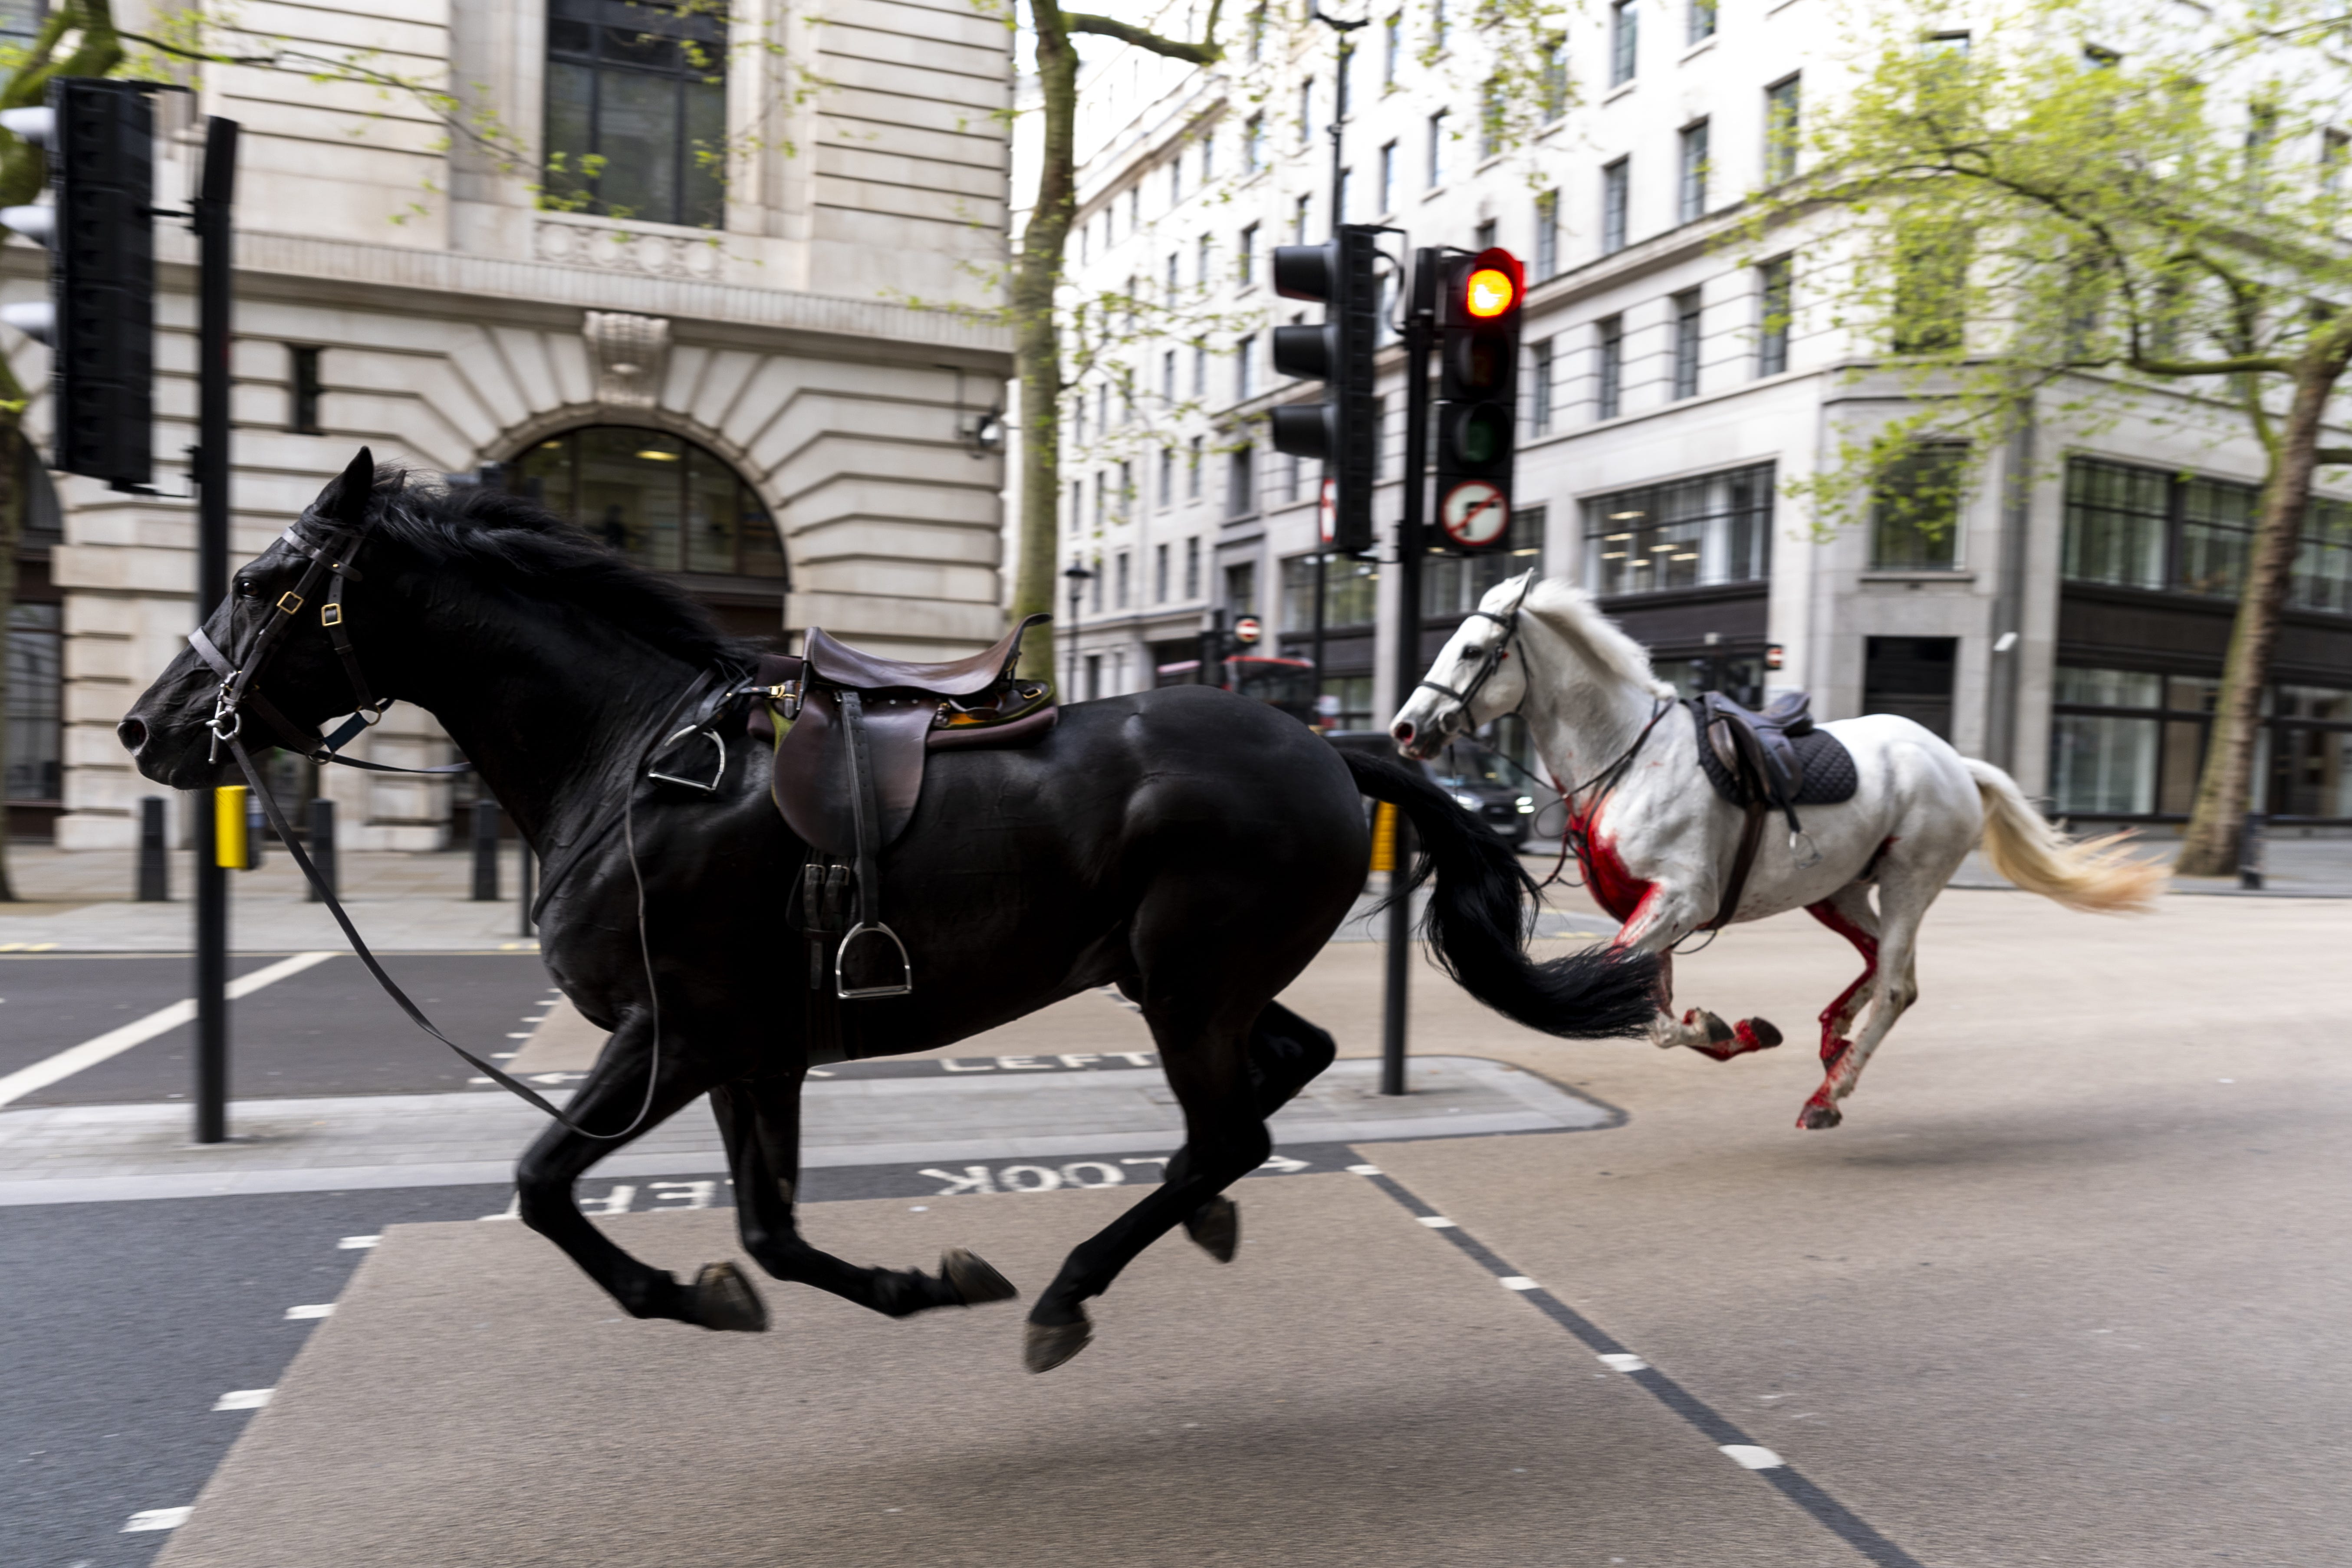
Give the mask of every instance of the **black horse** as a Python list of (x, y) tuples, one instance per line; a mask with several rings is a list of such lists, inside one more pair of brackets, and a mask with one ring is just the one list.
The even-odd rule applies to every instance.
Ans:
[[(732, 1265), (711, 1264), (689, 1285), (630, 1257), (581, 1215), (572, 1185), (601, 1156), (708, 1092), (729, 1152), (745, 1250), (775, 1278), (814, 1285), (890, 1315), (1013, 1297), (1013, 1287), (969, 1252), (950, 1252), (939, 1275), (853, 1266), (809, 1245), (794, 1227), (800, 1093), (808, 1065), (803, 949), (786, 926), (787, 896), (806, 854), (769, 800), (765, 747), (733, 746), (715, 795), (646, 778), (650, 737), (699, 676), (748, 670), (751, 658), (676, 589), (528, 501), (500, 493), (415, 489), (362, 453), (278, 543), (241, 570), (205, 633), (233, 658), (341, 529), (358, 531), (362, 574), (332, 611), (357, 665), (339, 656), (316, 614), (296, 617), (253, 689), (299, 727), (352, 710), (354, 681), (432, 711), (560, 880), (542, 910), (542, 948), (562, 992), (613, 1038), (575, 1097), (520, 1162), (520, 1212), (634, 1314), (741, 1331), (766, 1327), (765, 1306)], [(1084, 1306), (1149, 1244), (1181, 1223), (1221, 1259), (1232, 1257), (1237, 1214), (1221, 1191), (1268, 1157), (1266, 1118), (1333, 1059), (1332, 1037), (1272, 1000), (1324, 945), (1363, 884), (1369, 847), (1360, 795), (1398, 804), (1437, 871), (1428, 928), (1440, 960), (1478, 997), (1516, 1019), (1561, 1037), (1634, 1033), (1655, 1009), (1654, 961), (1600, 951), (1529, 962), (1528, 879), (1510, 852), (1415, 769), (1338, 752), (1288, 716), (1223, 692), (1192, 686), (1071, 705), (1043, 741), (1024, 749), (954, 751), (933, 757), (911, 826), (881, 860), (885, 905), (918, 964), (911, 995), (854, 1003), (857, 1055), (887, 1055), (948, 1045), (1090, 988), (1115, 984), (1141, 1008), (1185, 1117), (1186, 1140), (1161, 1185), (1073, 1252), (1031, 1312), (1026, 1360), (1041, 1372), (1077, 1352), (1089, 1335)], [(224, 782), (207, 731), (221, 677), (192, 650), (178, 657), (118, 728), (143, 774), (181, 790)], [(626, 797), (627, 832), (608, 830)]]

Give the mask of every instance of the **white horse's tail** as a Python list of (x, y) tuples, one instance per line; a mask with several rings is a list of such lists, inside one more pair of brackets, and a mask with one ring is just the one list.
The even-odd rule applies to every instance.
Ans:
[(2035, 810), (2006, 772), (1979, 759), (1962, 759), (1978, 787), (1987, 814), (1982, 844), (1995, 869), (2018, 886), (2078, 910), (2095, 912), (2148, 911), (2168, 884), (2168, 873), (2163, 867), (2137, 859), (2123, 845), (2131, 836), (2127, 830), (2078, 841), (2058, 831)]

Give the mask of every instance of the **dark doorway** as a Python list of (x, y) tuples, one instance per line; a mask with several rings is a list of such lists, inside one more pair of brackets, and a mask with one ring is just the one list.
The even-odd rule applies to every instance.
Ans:
[(1958, 639), (1948, 637), (1872, 637), (1866, 638), (1864, 712), (1894, 714), (1910, 719), (1948, 742), (1951, 735)]

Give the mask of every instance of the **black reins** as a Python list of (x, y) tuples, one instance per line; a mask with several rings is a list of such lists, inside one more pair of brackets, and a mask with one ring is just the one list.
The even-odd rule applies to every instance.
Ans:
[[(732, 679), (721, 672), (703, 671), (671, 704), (651, 733), (625, 782), (619, 808), (604, 812), (547, 877), (535, 913), (563, 875), (617, 823), (622, 826), (635, 887), (638, 927), (654, 1027), (645, 1100), (628, 1127), (611, 1134), (589, 1131), (526, 1084), (464, 1047), (438, 1028), (383, 967), (305, 850), (256, 765), (243, 740), (243, 715), (248, 709), (310, 760), (389, 773), (449, 774), (471, 771), (471, 763), (428, 768), (401, 768), (341, 757), (337, 750), (378, 720), (392, 701), (374, 698), (351, 640), (342, 600), (344, 582), (362, 580), (352, 563), (364, 540), (364, 518), (373, 487), (362, 487), (357, 503), (362, 521), (327, 525), (325, 538), (315, 544), (299, 532), (307, 517), (285, 530), (284, 542), (310, 560), (296, 587), (280, 595), (236, 660), (229, 659), (200, 626), (188, 638), (197, 654), (223, 678), (210, 721), (213, 761), (226, 745), (262, 806), (266, 818), (373, 978), (415, 1025), (498, 1084), (582, 1136), (612, 1142), (635, 1135), (652, 1111), (658, 1088), (661, 1038), (659, 1001), (646, 927), (646, 893), (634, 840), (634, 795), (637, 778), (662, 751), (674, 721), (692, 706), (698, 728), (715, 721), (715, 709), (737, 695)], [(320, 606), (321, 622), (354, 689), (356, 710), (331, 736), (289, 720), (257, 689), (259, 677), (301, 609), (331, 577), (331, 596)], [(711, 702), (713, 681), (723, 689)]]

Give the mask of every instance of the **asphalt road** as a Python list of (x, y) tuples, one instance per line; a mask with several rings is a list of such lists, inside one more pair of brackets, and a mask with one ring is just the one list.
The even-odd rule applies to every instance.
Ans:
[[(426, 1092), (467, 1089), (475, 1070), (414, 1026), (352, 955), (341, 953), (231, 1005), (231, 1095), (236, 1098)], [(190, 962), (185, 956), (37, 955), (0, 957), (0, 1074), (14, 1070), (190, 995)], [(388, 955), (385, 966), (445, 1031), (480, 1054), (511, 1051), (553, 987), (538, 955), (526, 953)], [(193, 1079), (193, 1026), (184, 1026), (15, 1102), (23, 1106), (159, 1101), (187, 1097)], [(231, 973), (239, 976), (275, 961), (274, 955), (238, 955)]]

